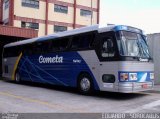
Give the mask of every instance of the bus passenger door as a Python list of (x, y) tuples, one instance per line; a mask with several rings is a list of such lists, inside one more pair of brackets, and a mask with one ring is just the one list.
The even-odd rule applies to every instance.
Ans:
[(100, 65), (99, 63), (100, 67), (100, 74), (101, 84), (100, 82), (102, 90), (110, 91), (114, 91), (115, 87), (115, 84), (117, 76), (117, 71), (118, 67), (117, 56), (116, 42), (115, 33), (113, 32), (106, 32), (108, 33), (104, 33), (100, 34), (101, 42), (99, 53)]

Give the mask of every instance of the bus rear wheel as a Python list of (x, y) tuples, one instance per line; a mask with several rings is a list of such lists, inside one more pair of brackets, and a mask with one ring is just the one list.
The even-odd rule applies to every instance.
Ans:
[(78, 90), (81, 94), (85, 95), (89, 95), (93, 93), (93, 88), (94, 90), (93, 85), (93, 84), (91, 76), (87, 74), (81, 74), (78, 79)]
[(15, 79), (16, 83), (20, 83), (21, 79), (19, 73), (17, 71), (15, 74)]

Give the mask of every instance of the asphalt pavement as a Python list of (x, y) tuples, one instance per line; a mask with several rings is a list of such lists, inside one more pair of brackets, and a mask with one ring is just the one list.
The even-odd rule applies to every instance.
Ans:
[(136, 93), (130, 94), (125, 94), (106, 92), (97, 92), (93, 95), (91, 96), (87, 96), (81, 95), (73, 88), (60, 87), (48, 85), (33, 83), (26, 83), (18, 84), (11, 82), (0, 80), (0, 112), (3, 113), (9, 112), (26, 113), (100, 113), (104, 112), (109, 113), (109, 112), (124, 113), (154, 112), (159, 112), (160, 108), (160, 85), (155, 85), (155, 86), (154, 90), (150, 91)]

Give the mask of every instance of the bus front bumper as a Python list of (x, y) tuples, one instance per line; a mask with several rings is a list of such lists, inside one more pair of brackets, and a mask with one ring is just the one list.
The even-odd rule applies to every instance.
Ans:
[(138, 92), (142, 91), (153, 90), (154, 84), (154, 82), (124, 82), (126, 83), (122, 82), (124, 83), (119, 83), (117, 87), (115, 88), (119, 91), (117, 92), (125, 93), (129, 93)]

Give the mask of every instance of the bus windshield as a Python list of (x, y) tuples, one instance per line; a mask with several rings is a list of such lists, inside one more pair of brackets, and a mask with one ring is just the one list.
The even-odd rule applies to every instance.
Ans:
[(119, 36), (118, 40), (119, 38), (118, 42), (118, 46), (120, 54), (120, 55), (125, 56), (137, 57), (145, 59), (147, 59), (151, 58), (150, 55), (148, 46), (146, 42), (145, 36), (141, 35), (141, 34), (125, 31), (120, 31), (118, 35)]

